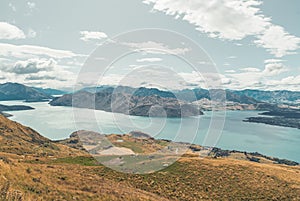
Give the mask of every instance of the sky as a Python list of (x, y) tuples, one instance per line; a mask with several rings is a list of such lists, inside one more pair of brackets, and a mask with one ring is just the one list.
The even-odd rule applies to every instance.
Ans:
[[(199, 0), (115, 0), (105, 1), (97, 0), (83, 1), (65, 0), (37, 1), (1, 0), (0, 5), (0, 82), (19, 82), (30, 86), (47, 87), (69, 90), (76, 86), (81, 87), (106, 84), (111, 85), (127, 85), (176, 89), (200, 87), (209, 88), (219, 87), (238, 90), (245, 89), (278, 90), (287, 90), (300, 91), (300, 28), (298, 20), (300, 16), (300, 0), (274, 0), (270, 1), (248, 0), (213, 0), (209, 1)], [(129, 54), (120, 55), (125, 52)]]

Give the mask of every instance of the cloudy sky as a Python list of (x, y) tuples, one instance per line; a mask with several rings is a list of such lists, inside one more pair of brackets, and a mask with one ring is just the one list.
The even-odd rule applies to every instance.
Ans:
[[(152, 80), (160, 79), (159, 85), (172, 87), (179, 84), (183, 88), (199, 86), (203, 87), (211, 85), (205, 83), (195, 68), (187, 70), (188, 66), (169, 56), (173, 55), (197, 62), (202, 66), (200, 74), (213, 80), (216, 76), (220, 78), (222, 87), (232, 89), (238, 89), (251, 88), (269, 90), (283, 89), (300, 90), (300, 27), (298, 21), (300, 17), (300, 2), (296, 0), (274, 0), (270, 1), (248, 0), (213, 0), (209, 1), (199, 0), (121, 0), (100, 1), (98, 0), (82, 1), (64, 0), (38, 1), (0, 0), (0, 82), (18, 82), (34, 86), (70, 89), (76, 82), (78, 75), (92, 52), (104, 43), (118, 43), (130, 50), (142, 48), (162, 49), (168, 53), (161, 54), (151, 51), (144, 52), (138, 55), (131, 55), (114, 64), (102, 79), (101, 84), (119, 84), (126, 74), (126, 84), (149, 86), (153, 86)], [(151, 38), (143, 37), (143, 41), (121, 41), (115, 40), (116, 36), (133, 31), (133, 30), (152, 28), (172, 31), (196, 43), (204, 50), (196, 54), (194, 49), (179, 40), (173, 43), (167, 40), (168, 36), (161, 37), (161, 41)], [(99, 63), (92, 63), (96, 66), (105, 65), (100, 62), (106, 59), (99, 53), (94, 59), (98, 58)], [(139, 80), (140, 76), (129, 74), (139, 68), (138, 73), (148, 78)], [(171, 66), (174, 71), (172, 77), (166, 78), (171, 73), (162, 66)], [(194, 54), (188, 53), (194, 51)]]

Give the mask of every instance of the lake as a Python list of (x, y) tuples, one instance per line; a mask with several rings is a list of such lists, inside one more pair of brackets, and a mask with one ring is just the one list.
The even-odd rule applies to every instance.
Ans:
[(242, 120), (248, 117), (257, 116), (258, 111), (246, 111), (206, 112), (204, 116), (185, 118), (154, 118), (131, 116), (107, 112), (67, 107), (51, 106), (46, 102), (24, 103), (21, 101), (1, 101), (0, 104), (9, 105), (27, 105), (35, 108), (35, 110), (25, 111), (17, 111), (7, 112), (13, 115), (10, 119), (30, 127), (34, 129), (44, 136), (53, 140), (67, 138), (73, 131), (85, 129), (107, 134), (115, 133), (120, 134), (127, 133), (134, 130), (142, 131), (155, 137), (177, 141), (191, 142), (196, 144), (205, 145), (212, 145), (224, 149), (252, 152), (259, 152), (265, 155), (288, 159), (300, 162), (300, 129), (288, 128), (262, 124), (243, 122)]

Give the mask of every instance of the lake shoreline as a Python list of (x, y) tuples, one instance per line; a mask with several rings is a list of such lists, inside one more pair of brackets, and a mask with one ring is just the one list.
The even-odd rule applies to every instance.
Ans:
[[(133, 130), (140, 130), (146, 133), (151, 133), (156, 138), (191, 142), (195, 144), (204, 145), (204, 139), (210, 129), (214, 129), (214, 125), (210, 125), (212, 112), (204, 112), (207, 114), (197, 117), (179, 119), (167, 118), (169, 119), (138, 117), (99, 111), (87, 111), (90, 116), (79, 119), (74, 118), (74, 113), (85, 113), (85, 109), (65, 107), (53, 107), (43, 101), (42, 103), (27, 103), (25, 104), (35, 108), (35, 110), (11, 112), (14, 116), (9, 119), (19, 122), (36, 130), (44, 136), (53, 140), (58, 140), (67, 138), (74, 131), (83, 129), (87, 130), (91, 130), (102, 133), (108, 133), (121, 134), (128, 133)], [(225, 115), (225, 123), (223, 128), (221, 128), (219, 136), (215, 141), (214, 146), (222, 149), (229, 150), (240, 150), (248, 152), (258, 152), (263, 154), (280, 158), (284, 158), (295, 161), (300, 162), (300, 153), (298, 147), (300, 140), (298, 129), (281, 127), (262, 124), (254, 124), (241, 121), (250, 116), (258, 116), (258, 111), (227, 111), (225, 112), (214, 112), (216, 118), (222, 120), (223, 116)], [(8, 102), (0, 102), (1, 104), (14, 105), (22, 103), (21, 101), (12, 101)], [(201, 121), (196, 134), (194, 128), (198, 120)]]

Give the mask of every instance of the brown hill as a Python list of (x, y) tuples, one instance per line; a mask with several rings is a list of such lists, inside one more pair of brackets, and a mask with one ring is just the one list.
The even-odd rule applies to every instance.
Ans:
[[(232, 153), (235, 157), (218, 157), (222, 155), (228, 155), (219, 150), (214, 152), (214, 156), (202, 159), (196, 154), (200, 147), (196, 146), (191, 147), (190, 151), (172, 165), (162, 170), (149, 174), (126, 174), (112, 170), (98, 163), (95, 159), (83, 152), (49, 140), (43, 137), (33, 130), (23, 126), (4, 117), (0, 117), (0, 201), (23, 200), (131, 200), (211, 200), (300, 200), (300, 167), (268, 163), (260, 163), (243, 160), (241, 153)], [(122, 146), (142, 154), (148, 152), (147, 146), (153, 150), (165, 146), (168, 141), (158, 141), (152, 138), (134, 138), (130, 135), (108, 135), (109, 139), (118, 146)], [(70, 140), (63, 141), (67, 144), (77, 144), (75, 133)]]
[(50, 140), (42, 136), (34, 130), (28, 127), (26, 127), (16, 122), (12, 121), (1, 115), (0, 116), (0, 152), (10, 153), (19, 155), (42, 156), (55, 156), (57, 155), (62, 156), (62, 155), (66, 156), (75, 153), (79, 153), (79, 151), (70, 149), (69, 147), (54, 143)]

